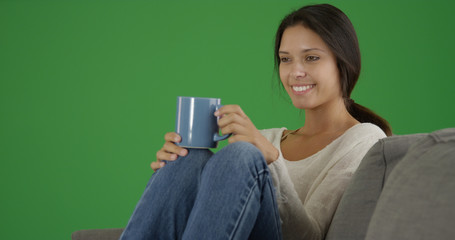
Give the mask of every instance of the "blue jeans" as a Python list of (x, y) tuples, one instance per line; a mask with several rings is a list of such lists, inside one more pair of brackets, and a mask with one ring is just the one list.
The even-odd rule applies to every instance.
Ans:
[(176, 239), (201, 240), (208, 239), (212, 240), (221, 239), (281, 239), (281, 226), (276, 202), (274, 189), (267, 165), (260, 151), (250, 143), (238, 142), (227, 146), (215, 154), (207, 150), (189, 149), (189, 154), (174, 161), (170, 162), (153, 174), (126, 227), (120, 239), (124, 240), (131, 239)]

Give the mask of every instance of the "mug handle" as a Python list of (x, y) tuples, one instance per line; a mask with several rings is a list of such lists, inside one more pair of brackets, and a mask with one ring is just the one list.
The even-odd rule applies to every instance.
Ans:
[[(217, 133), (215, 133), (213, 137), (213, 140), (216, 142), (224, 140), (230, 137), (233, 134), (226, 134), (221, 136)], [(215, 111), (216, 111), (224, 105), (216, 105), (216, 107)], [(220, 117), (217, 117), (217, 122), (219, 121)]]

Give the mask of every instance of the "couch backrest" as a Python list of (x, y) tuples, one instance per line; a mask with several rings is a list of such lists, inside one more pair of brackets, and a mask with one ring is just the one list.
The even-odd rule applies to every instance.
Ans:
[(455, 129), (446, 129), (430, 134), (417, 143), (411, 146), (404, 158), (394, 168), (385, 184), (368, 228), (366, 239), (388, 240), (393, 239), (455, 239)]
[(390, 137), (379, 141), (367, 154), (363, 160), (341, 200), (333, 220), (326, 239), (377, 239), (381, 240), (398, 239), (453, 239), (455, 235), (455, 128), (436, 131), (430, 134), (422, 134)]
[(326, 239), (333, 240), (343, 239), (356, 240), (365, 239), (370, 220), (376, 207), (377, 202), (382, 191), (385, 181), (394, 167), (405, 155), (411, 145), (426, 136), (426, 134), (414, 134), (416, 135), (393, 136), (379, 140), (369, 151), (363, 159), (345, 192), (340, 202), (329, 229)]

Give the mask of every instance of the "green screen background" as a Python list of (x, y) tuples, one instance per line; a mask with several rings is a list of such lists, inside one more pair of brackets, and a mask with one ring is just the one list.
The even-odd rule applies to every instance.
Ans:
[[(315, 1), (113, 1), (0, 1), (0, 129), (1, 239), (70, 239), (71, 232), (79, 229), (121, 227), (125, 225), (152, 172), (149, 167), (162, 143), (163, 134), (174, 129), (175, 100), (177, 96), (221, 97), (224, 104), (239, 104), (259, 129), (285, 126), (292, 129), (301, 126), (304, 115), (294, 108), (277, 84), (273, 69), (273, 39), (278, 22), (288, 12), (304, 4), (321, 2)], [(328, 1), (347, 13), (356, 28), (361, 45), (363, 65), (361, 77), (353, 94), (355, 101), (374, 110), (390, 122), (395, 134), (407, 134), (433, 131), (454, 126), (455, 113), (453, 109), (455, 84), (453, 75), (455, 50), (453, 1), (363, 1)]]

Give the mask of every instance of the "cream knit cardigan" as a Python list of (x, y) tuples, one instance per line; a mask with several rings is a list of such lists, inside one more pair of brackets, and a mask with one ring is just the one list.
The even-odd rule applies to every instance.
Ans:
[(280, 152), (279, 159), (269, 165), (272, 179), (275, 187), (282, 228), (283, 238), (287, 240), (302, 239), (324, 239), (335, 211), (343, 193), (361, 160), (367, 152), (377, 141), (385, 136), (384, 132), (377, 126), (369, 123), (362, 123), (354, 126), (317, 153), (305, 159), (297, 161), (289, 161), (284, 158), (281, 152), (280, 143), (283, 132), (287, 128), (278, 128), (261, 130), (261, 132)]

